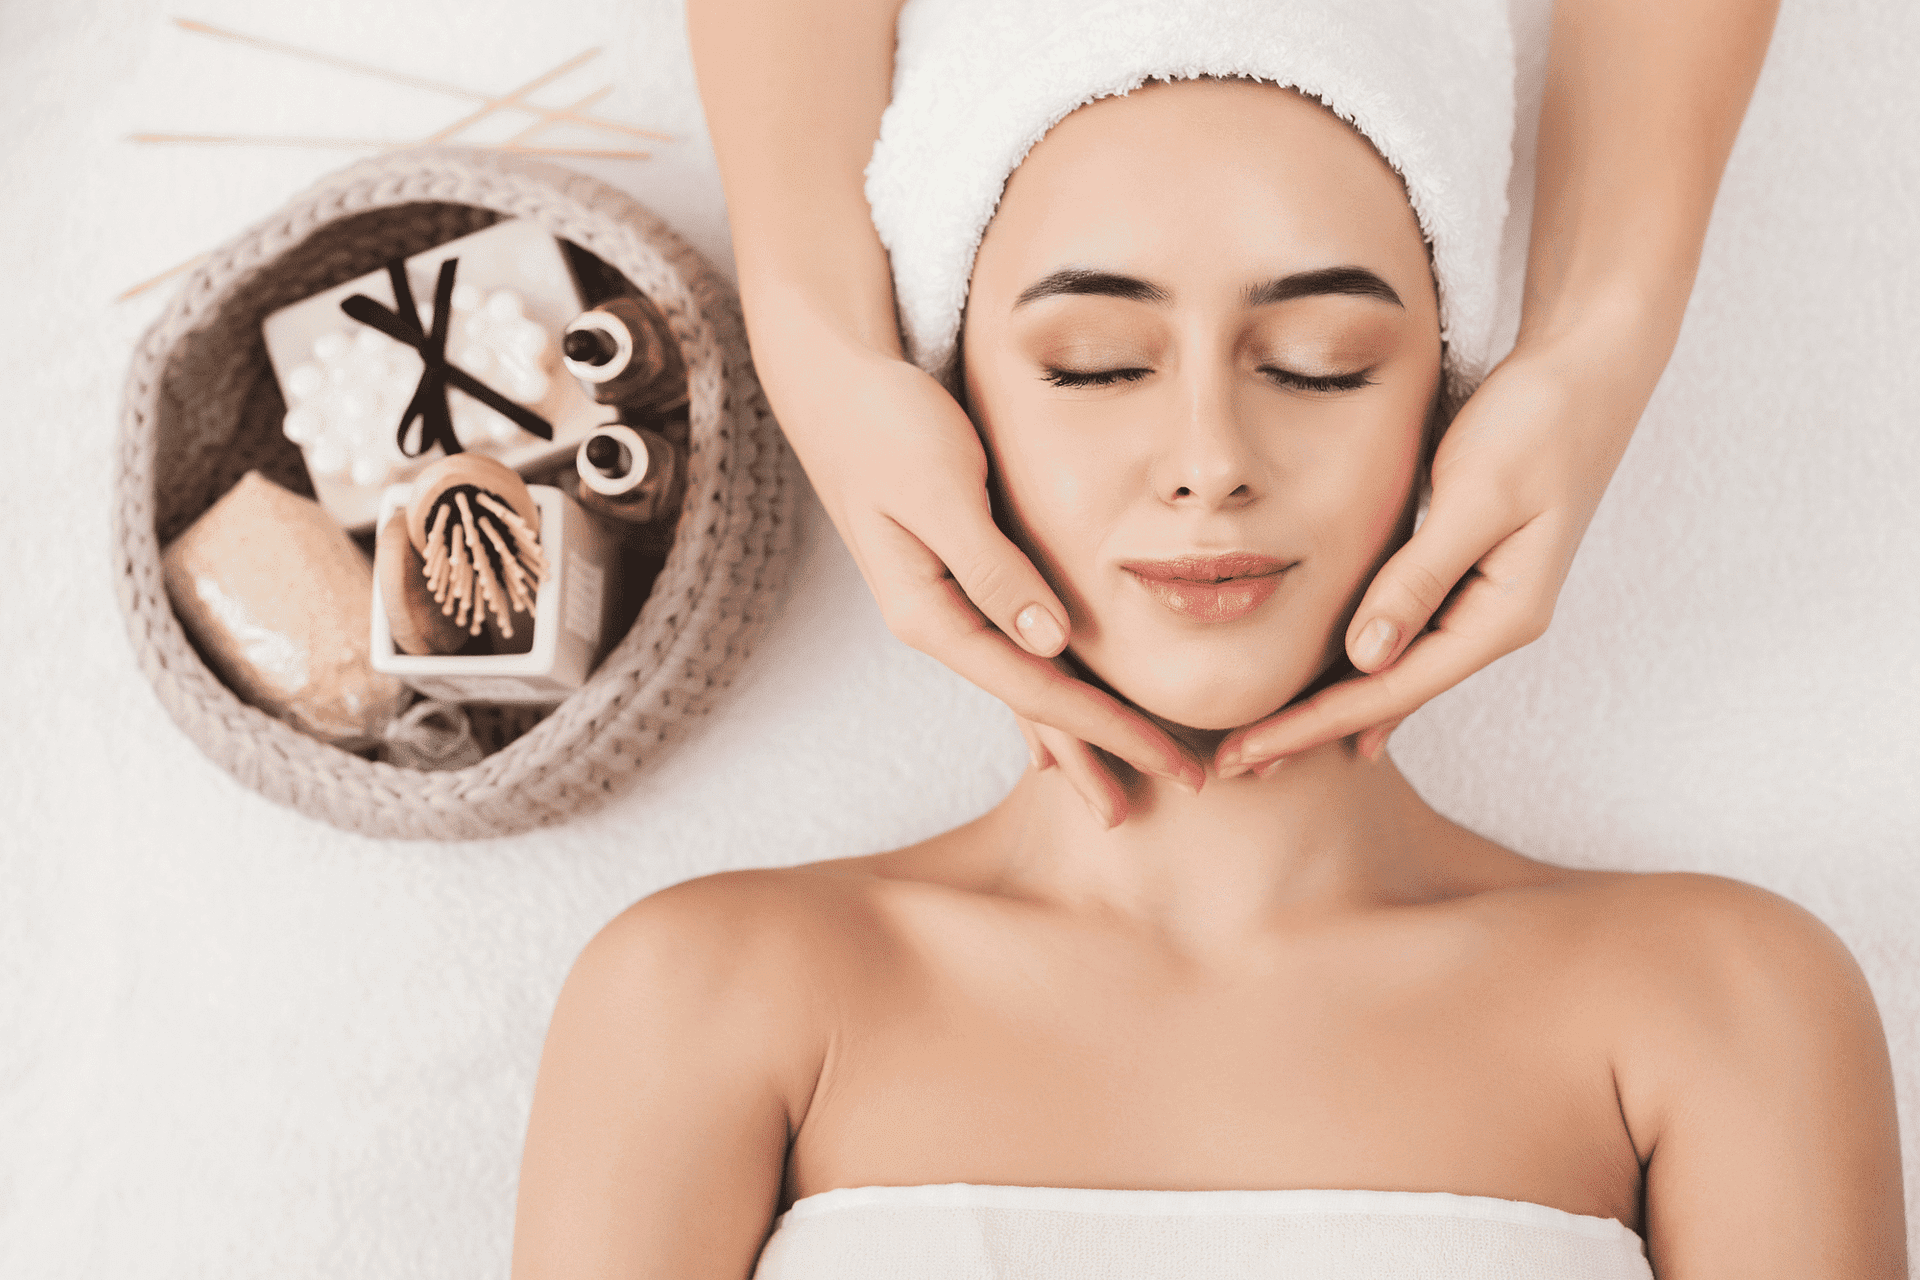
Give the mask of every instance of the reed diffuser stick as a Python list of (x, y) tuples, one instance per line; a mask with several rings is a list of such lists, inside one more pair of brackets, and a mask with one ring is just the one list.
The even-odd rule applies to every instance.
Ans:
[[(557, 117), (545, 117), (534, 121), (499, 145), (501, 149), (522, 150), (520, 144), (557, 123)], [(611, 92), (612, 86), (607, 84), (577, 100), (565, 109), (570, 113), (579, 112), (603, 99)]]
[[(222, 146), (251, 146), (316, 149), (388, 151), (417, 145), (406, 141), (371, 139), (252, 135), (217, 135), (141, 133), (128, 135), (128, 141), (144, 144)], [(537, 146), (521, 145), (509, 142), (490, 148), (534, 155), (579, 157), (605, 159), (646, 159), (651, 153), (636, 150)]]
[[(427, 90), (482, 103), (495, 103), (499, 96), (436, 80), (388, 69), (266, 38), (248, 35), (189, 18), (175, 18), (176, 24), (189, 32), (227, 40), (278, 53), (324, 64), (398, 84)], [(578, 106), (558, 109), (541, 107), (528, 102), (514, 102), (512, 108), (548, 117), (555, 122), (567, 121), (660, 141), (671, 141), (673, 136), (620, 122), (583, 114)]]
[(549, 84), (597, 57), (602, 50), (597, 46), (576, 55), (554, 68), (497, 98), (486, 102), (473, 112), (427, 136), (422, 142), (431, 143), (448, 140), (472, 125), (503, 109), (523, 105), (526, 96)]
[(170, 268), (130, 287), (115, 298), (116, 303), (125, 301), (203, 263), (210, 255), (203, 253)]

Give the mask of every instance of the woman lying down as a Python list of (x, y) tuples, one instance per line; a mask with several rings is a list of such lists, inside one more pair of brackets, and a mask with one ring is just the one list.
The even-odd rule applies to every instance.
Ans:
[[(583, 952), (560, 997), (540, 1070), (520, 1188), (516, 1277), (1193, 1277), (1905, 1277), (1900, 1167), (1888, 1056), (1870, 990), (1842, 943), (1807, 912), (1764, 890), (1715, 876), (1570, 870), (1497, 846), (1435, 813), (1382, 755), (1369, 761), (1348, 741), (1190, 792), (1138, 775), (1125, 824), (1106, 830), (1057, 770), (1031, 770), (980, 819), (907, 849), (819, 864), (712, 876), (661, 891), (618, 916)], [(958, 332), (914, 331), (912, 235), (890, 239), (910, 338), (959, 388), (989, 452), (994, 511), (1072, 611), (1072, 667), (1211, 758), (1222, 737), (1344, 673), (1344, 629), (1374, 571), (1410, 534), (1431, 453), (1477, 357), (1468, 297), (1486, 296), (1439, 205), (1425, 227), (1408, 195), (1437, 185), (1314, 98), (1253, 79), (1196, 78), (1098, 98), (1054, 125), (1011, 173), (972, 260)], [(869, 172), (884, 233), (886, 162)]]

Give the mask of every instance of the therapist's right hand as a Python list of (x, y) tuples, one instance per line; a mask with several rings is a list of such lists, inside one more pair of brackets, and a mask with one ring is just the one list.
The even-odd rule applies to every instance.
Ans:
[(936, 379), (902, 359), (862, 352), (839, 356), (845, 367), (811, 370), (809, 393), (787, 381), (781, 425), (896, 637), (954, 670), (1013, 709), (1038, 768), (1059, 767), (1104, 825), (1115, 826), (1128, 814), (1125, 789), (1092, 747), (1101, 748), (1141, 771), (1198, 789), (1205, 768), (1160, 728), (1110, 695), (1071, 675), (1059, 659), (1070, 637), (1067, 611), (1030, 560), (994, 523), (988, 499), (988, 458), (968, 415)]

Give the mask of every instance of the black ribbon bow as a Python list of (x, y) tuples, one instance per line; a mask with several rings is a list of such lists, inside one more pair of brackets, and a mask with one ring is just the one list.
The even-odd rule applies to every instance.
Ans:
[[(435, 293), (432, 331), (423, 330), (402, 257), (385, 264), (398, 306), (391, 310), (366, 295), (356, 294), (341, 301), (341, 309), (350, 317), (416, 349), (425, 365), (419, 384), (403, 412), (397, 429), (396, 442), (403, 455), (418, 458), (438, 443), (448, 456), (464, 451), (454, 431), (447, 391), (449, 386), (460, 389), (542, 439), (552, 440), (553, 428), (544, 418), (497, 392), (446, 359), (445, 350), (451, 319), (451, 301), (458, 258), (449, 258), (441, 263)], [(409, 451), (405, 443), (414, 418), (424, 420), (418, 449)]]

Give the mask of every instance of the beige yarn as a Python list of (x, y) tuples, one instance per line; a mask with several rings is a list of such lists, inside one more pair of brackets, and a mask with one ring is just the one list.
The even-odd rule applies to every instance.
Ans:
[[(637, 201), (594, 179), (521, 156), (467, 148), (431, 147), (392, 154), (347, 168), (209, 256), (139, 345), (129, 373), (117, 452), (113, 534), (118, 594), (139, 663), (177, 723), (212, 759), (268, 798), (352, 831), (384, 837), (454, 839), (496, 836), (560, 822), (597, 806), (622, 788), (728, 685), (778, 601), (794, 556), (799, 478), (753, 372), (736, 298), (707, 262)], [(279, 432), (280, 403), (259, 325), (270, 310), (506, 216), (522, 217), (592, 253), (623, 274), (661, 308), (685, 353), (691, 389), (689, 484), (676, 542), (636, 622), (582, 688), (520, 738), (465, 770), (423, 773), (369, 761), (312, 739), (241, 701), (205, 668), (171, 610), (161, 577), (160, 548), (251, 467), (304, 491), (298, 454)]]

